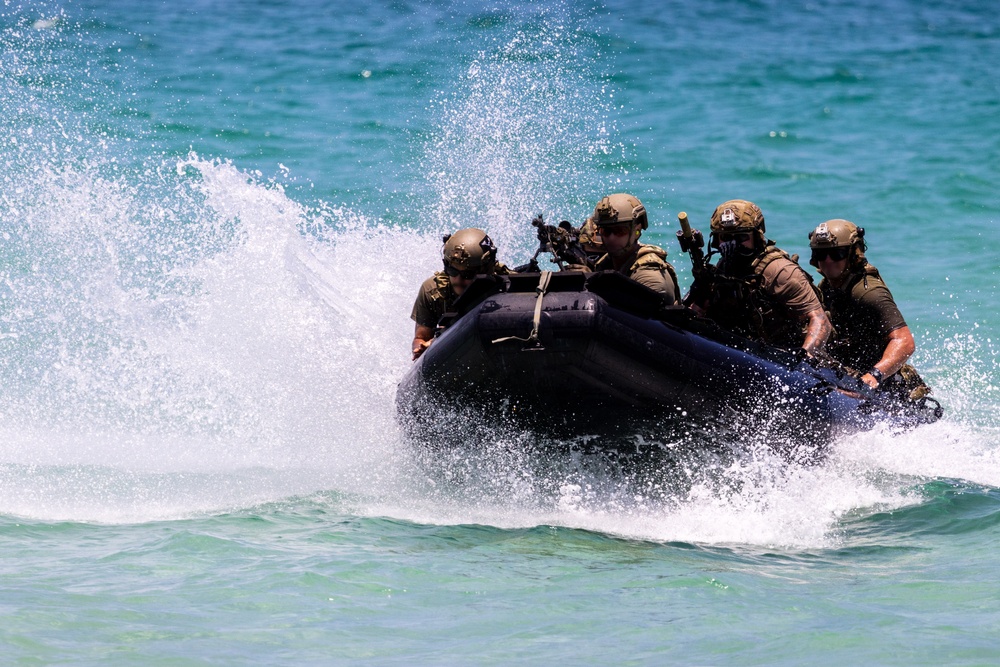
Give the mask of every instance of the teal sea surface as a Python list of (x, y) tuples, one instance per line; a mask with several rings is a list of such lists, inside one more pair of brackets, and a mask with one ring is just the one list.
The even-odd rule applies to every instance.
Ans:
[[(700, 2), (461, 0), (112, 2), (108, 0), (8, 0), (0, 5), (0, 658), (3, 664), (543, 665), (993, 665), (1000, 654), (1000, 376), (997, 361), (1000, 279), (1000, 13), (984, 0), (707, 0)], [(438, 266), (441, 235), (464, 225), (489, 229), (506, 263), (524, 262), (534, 249), (533, 216), (582, 222), (601, 195), (629, 191), (644, 201), (652, 222), (643, 239), (666, 248), (685, 289), (692, 275), (674, 237), (681, 210), (704, 230), (714, 206), (732, 197), (755, 200), (766, 215), (768, 236), (789, 252), (807, 254), (807, 232), (829, 218), (848, 218), (867, 229), (868, 256), (885, 277), (918, 343), (914, 361), (947, 411), (942, 421), (899, 434), (887, 428), (835, 439), (820, 463), (793, 463), (733, 436), (746, 455), (715, 465), (681, 456), (672, 469), (605, 466), (559, 450), (533, 457), (518, 447), (530, 435), (491, 428), (490, 416), (440, 415), (472, 440), (466, 453), (430, 458), (406, 438), (395, 418), (395, 387), (410, 365), (411, 309), (418, 285)], [(668, 434), (644, 433), (635, 438), (671, 448)]]

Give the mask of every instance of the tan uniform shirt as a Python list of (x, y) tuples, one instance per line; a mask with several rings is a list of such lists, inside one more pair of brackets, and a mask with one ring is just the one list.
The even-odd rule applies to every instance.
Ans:
[(797, 320), (806, 318), (812, 311), (823, 307), (807, 275), (799, 265), (789, 259), (779, 258), (770, 262), (763, 271), (761, 289), (787, 310), (787, 314)]

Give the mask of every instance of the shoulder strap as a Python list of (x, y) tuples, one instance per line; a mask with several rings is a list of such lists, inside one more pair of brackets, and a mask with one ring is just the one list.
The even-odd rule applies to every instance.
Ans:
[(668, 264), (665, 260), (667, 254), (663, 249), (654, 245), (641, 244), (636, 256), (636, 259), (631, 268), (633, 271), (639, 267), (654, 266), (658, 268), (664, 267)]
[(792, 262), (801, 274), (804, 275), (817, 298), (820, 304), (825, 304), (826, 300), (822, 289), (823, 281), (819, 288), (815, 283), (812, 276), (799, 265), (797, 255), (790, 255), (776, 246), (772, 240), (762, 256), (756, 260), (753, 266), (754, 271), (754, 275), (762, 278), (764, 271), (770, 263), (780, 258), (785, 258)]
[(666, 261), (667, 252), (659, 246), (653, 245), (641, 244), (637, 254), (637, 258), (630, 269), (630, 274), (640, 268), (649, 267), (661, 270), (665, 270), (672, 279), (674, 287), (674, 301), (678, 303), (682, 301), (678, 279), (675, 269), (670, 263)]
[(885, 284), (881, 277), (877, 268), (870, 264), (866, 263), (861, 270), (857, 270), (856, 277), (851, 281), (850, 290), (853, 290), (860, 284), (865, 292), (870, 288), (869, 282), (869, 278), (878, 281), (883, 287)]
[(797, 261), (784, 251), (776, 247), (773, 241), (768, 243), (764, 253), (760, 257), (756, 259), (752, 265), (754, 275), (762, 275), (767, 266), (774, 261), (780, 258), (785, 258), (797, 264)]

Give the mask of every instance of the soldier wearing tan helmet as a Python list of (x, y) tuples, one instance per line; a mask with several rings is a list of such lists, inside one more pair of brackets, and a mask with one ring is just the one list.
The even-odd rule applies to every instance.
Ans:
[(710, 247), (721, 256), (716, 265), (693, 284), (688, 300), (691, 305), (726, 329), (752, 339), (787, 348), (801, 347), (809, 353), (824, 346), (833, 329), (810, 276), (798, 265), (797, 261), (766, 238), (764, 217), (759, 207), (750, 201), (736, 199), (725, 202), (716, 208), (711, 219)]
[(669, 302), (678, 302), (680, 298), (676, 274), (673, 268), (666, 260), (666, 252), (660, 247), (639, 242), (642, 231), (648, 228), (648, 218), (645, 208), (636, 197), (622, 192), (605, 196), (596, 206), (593, 214), (584, 225), (584, 230), (594, 230), (592, 240), (599, 244), (604, 253), (595, 263), (594, 271), (615, 270), (667, 297)]
[(510, 270), (497, 260), (497, 250), (492, 240), (483, 230), (475, 228), (465, 228), (445, 237), (442, 252), (443, 269), (423, 282), (413, 307), (411, 317), (415, 322), (415, 333), (412, 346), (413, 360), (417, 359), (432, 342), (438, 322), (471, 283), (477, 275), (507, 274)]
[[(891, 294), (875, 267), (868, 263), (865, 256), (866, 246), (864, 229), (847, 220), (833, 219), (820, 224), (809, 235), (811, 254), (810, 262), (824, 276), (819, 285), (837, 333), (829, 348), (831, 356), (854, 371), (869, 386), (876, 389), (888, 380), (901, 385), (911, 383), (917, 372), (905, 364), (915, 349), (914, 339)], [(907, 377), (896, 375), (905, 367)], [(915, 384), (905, 391), (909, 394), (916, 388)], [(921, 380), (918, 384), (926, 389)]]

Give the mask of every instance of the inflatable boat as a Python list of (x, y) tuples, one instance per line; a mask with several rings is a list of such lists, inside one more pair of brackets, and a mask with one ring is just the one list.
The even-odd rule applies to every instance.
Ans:
[(777, 349), (732, 335), (682, 305), (665, 305), (662, 296), (616, 272), (561, 271), (478, 277), (441, 321), (437, 338), (409, 370), (398, 386), (397, 409), (401, 422), (417, 437), (438, 439), (449, 430), (461, 439), (461, 422), (449, 421), (448, 413), (480, 414), (485, 421), (496, 420), (564, 434), (618, 435), (641, 423), (677, 432), (709, 427), (736, 430), (785, 442), (822, 442), (838, 434), (868, 430), (883, 422), (901, 430), (939, 419), (943, 410), (930, 398), (912, 401), (872, 390), (847, 374), (805, 356), (803, 352)]

